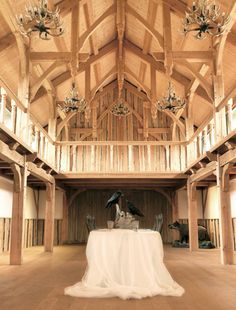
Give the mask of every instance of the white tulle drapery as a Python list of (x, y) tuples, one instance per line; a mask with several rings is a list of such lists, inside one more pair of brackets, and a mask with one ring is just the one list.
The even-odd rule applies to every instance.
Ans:
[(119, 297), (123, 299), (135, 298), (139, 299), (156, 295), (173, 296), (180, 296), (184, 293), (184, 289), (173, 280), (163, 262), (163, 247), (160, 233), (149, 230), (140, 230), (136, 231), (119, 229), (111, 230), (97, 230), (90, 233), (86, 250), (88, 266), (82, 281), (75, 284), (65, 289), (65, 294), (77, 297)]

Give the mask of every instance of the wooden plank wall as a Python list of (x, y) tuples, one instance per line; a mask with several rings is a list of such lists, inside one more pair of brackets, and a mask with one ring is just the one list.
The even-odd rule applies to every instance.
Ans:
[[(87, 241), (88, 233), (86, 228), (85, 219), (88, 214), (95, 216), (96, 220), (96, 226), (99, 228), (105, 228), (107, 220), (113, 218), (114, 214), (111, 210), (105, 209), (105, 206), (107, 201), (116, 190), (89, 190), (85, 192), (82, 192), (72, 204), (69, 209), (69, 242), (73, 243), (82, 243)], [(168, 224), (172, 222), (172, 216), (171, 207), (165, 198), (161, 194), (154, 191), (134, 190), (122, 190), (124, 194), (120, 205), (121, 209), (126, 211), (126, 204), (125, 200), (127, 199), (133, 203), (138, 208), (142, 211), (145, 216), (144, 218), (140, 218), (140, 228), (152, 228), (154, 224), (154, 219), (156, 214), (163, 213), (164, 219), (162, 237), (164, 242), (171, 242), (171, 232), (168, 228)]]
[[(97, 118), (98, 122), (97, 127), (98, 128), (97, 137), (97, 141), (141, 141), (145, 140), (143, 134), (138, 132), (138, 129), (143, 128), (143, 100), (137, 96), (125, 89), (123, 91), (123, 96), (130, 106), (135, 112), (125, 117), (120, 117), (115, 116), (108, 111), (105, 111), (110, 108), (116, 97), (117, 99), (117, 88), (100, 96), (97, 102)], [(150, 108), (147, 108), (147, 123), (149, 128), (171, 128), (172, 121), (165, 113), (158, 111), (156, 120), (152, 118)], [(77, 113), (76, 116), (71, 119), (70, 128), (92, 128), (92, 117), (88, 122), (85, 118), (84, 113)], [(152, 141), (157, 140), (171, 140), (171, 130), (168, 134), (166, 133), (151, 135), (149, 135), (148, 140)], [(70, 133), (69, 139), (73, 141), (81, 140), (92, 140), (92, 135), (86, 136), (82, 133)], [(164, 150), (162, 150), (160, 157), (164, 156)], [(178, 134), (178, 127), (177, 132)]]
[[(24, 248), (27, 248), (32, 246), (43, 245), (44, 231), (44, 219), (38, 219), (40, 220), (32, 219), (25, 219), (24, 236), (23, 244)], [(11, 219), (7, 218), (0, 218), (0, 253), (4, 252), (8, 252), (10, 248), (10, 241), (11, 223)], [(58, 245), (62, 244), (61, 238), (61, 234), (62, 220), (55, 220), (54, 229), (54, 245)]]

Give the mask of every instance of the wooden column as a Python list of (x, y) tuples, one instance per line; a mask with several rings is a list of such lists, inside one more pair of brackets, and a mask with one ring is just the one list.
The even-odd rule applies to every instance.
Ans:
[(12, 213), (11, 233), (10, 252), (10, 265), (22, 265), (22, 254), (23, 242), (24, 220), (24, 209), (26, 194), (27, 173), (26, 168), (22, 168), (16, 164), (11, 164), (11, 168), (13, 172), (14, 176), (13, 198)]
[[(172, 211), (172, 222), (178, 221), (179, 217), (178, 199), (178, 193), (179, 192), (175, 191), (171, 193)], [(179, 239), (179, 232), (177, 230), (173, 229), (172, 228), (172, 233), (173, 241)]]
[(219, 158), (218, 156), (217, 175), (217, 183), (219, 194), (219, 198), (220, 216), (219, 220), (220, 224), (221, 256), (221, 263), (225, 265), (234, 263), (234, 256), (233, 235), (232, 223), (231, 210), (230, 196), (229, 185), (229, 174), (232, 164), (229, 163), (222, 167), (220, 167), (219, 162)]
[(63, 212), (62, 229), (62, 234), (61, 239), (62, 237), (62, 243), (66, 243), (68, 240), (68, 203), (66, 193), (67, 192), (63, 192)]
[(188, 192), (188, 212), (189, 232), (189, 245), (190, 251), (194, 251), (198, 250), (198, 225), (197, 221), (198, 217), (197, 200), (196, 182), (190, 183), (189, 179), (187, 184)]
[(46, 200), (45, 215), (45, 219), (44, 238), (44, 246), (45, 252), (51, 252), (53, 251), (54, 231), (54, 222), (55, 202), (55, 183), (51, 183), (47, 182), (46, 185)]

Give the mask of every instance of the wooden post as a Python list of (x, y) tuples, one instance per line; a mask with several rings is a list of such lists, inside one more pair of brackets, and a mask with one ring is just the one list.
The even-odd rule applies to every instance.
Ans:
[(190, 182), (189, 178), (187, 183), (188, 195), (188, 212), (189, 232), (189, 245), (190, 251), (196, 251), (198, 248), (198, 225), (197, 220), (198, 216), (197, 201), (197, 197), (196, 182), (190, 183)]
[(66, 193), (67, 192), (63, 192), (63, 212), (62, 229), (62, 233), (61, 240), (62, 238), (62, 243), (66, 243), (68, 240), (68, 205)]
[(232, 97), (229, 101), (228, 99), (227, 108), (228, 119), (227, 130), (227, 134), (233, 130), (233, 116), (232, 111), (233, 113), (232, 105), (233, 107), (233, 102)]
[(7, 95), (5, 90), (3, 89), (5, 88), (1, 88), (1, 100), (0, 115), (0, 123), (4, 123), (4, 119), (6, 104), (6, 97)]
[(54, 231), (54, 221), (55, 201), (55, 183), (51, 183), (47, 182), (46, 185), (46, 200), (45, 215), (45, 219), (44, 238), (44, 246), (45, 252), (51, 252), (53, 251)]
[(11, 232), (10, 255), (10, 265), (21, 265), (22, 263), (23, 234), (24, 230), (24, 207), (26, 195), (26, 189), (27, 173), (26, 168), (21, 168), (16, 164), (11, 164), (11, 168), (13, 172), (14, 176), (13, 200), (12, 213)]
[[(172, 216), (172, 222), (178, 221), (179, 217), (178, 199), (178, 193), (179, 192), (175, 191), (171, 193)], [(172, 230), (172, 235), (173, 241), (179, 239), (179, 232), (177, 230), (173, 229)]]
[(11, 103), (11, 129), (13, 133), (15, 133), (16, 127), (16, 104), (14, 100), (12, 98)]
[(38, 128), (38, 127), (35, 126), (35, 144), (36, 150), (39, 154), (40, 151), (39, 146), (40, 132)]
[(221, 263), (225, 265), (228, 264), (234, 264), (234, 255), (233, 234), (232, 226), (231, 207), (230, 201), (229, 180), (229, 176), (230, 170), (234, 164), (229, 163), (222, 167), (220, 167), (219, 160), (219, 156), (218, 154), (217, 175), (217, 183), (219, 194), (219, 198), (220, 216), (219, 220), (220, 224), (221, 256)]
[[(192, 107), (192, 106), (188, 107), (187, 106), (187, 110), (186, 127), (186, 139), (189, 140), (192, 136), (194, 132), (193, 122)], [(187, 154), (188, 158), (187, 159), (187, 163), (190, 164), (196, 158), (196, 154), (194, 148), (194, 143), (191, 143), (187, 145)]]

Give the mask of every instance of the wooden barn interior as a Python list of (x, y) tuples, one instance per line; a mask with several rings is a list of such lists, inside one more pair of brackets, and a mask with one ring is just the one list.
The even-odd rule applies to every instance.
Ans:
[[(217, 0), (221, 10), (230, 16), (220, 36), (207, 35), (201, 41), (191, 32), (183, 34), (183, 22), (187, 8), (193, 5), (193, 0), (47, 0), (49, 10), (59, 8), (63, 34), (56, 36), (49, 36), (45, 41), (36, 30), (27, 36), (21, 34), (17, 16), (24, 14), (28, 1), (0, 0), (0, 235), (0, 309), (56, 309), (130, 309), (235, 309), (234, 299), (236, 276), (236, 116), (236, 4), (234, 0)], [(127, 199), (143, 212), (145, 218), (140, 218), (140, 228), (152, 229), (156, 215), (163, 214), (163, 228), (161, 233), (165, 253), (164, 262), (177, 282), (186, 289), (182, 297), (159, 296), (138, 300), (75, 298), (64, 296), (63, 289), (81, 279), (86, 268), (86, 244), (89, 233), (86, 226), (86, 215), (95, 216), (97, 228), (105, 228), (112, 212), (104, 207), (107, 201), (116, 190), (121, 190), (124, 195), (119, 203), (125, 211)], [(175, 111), (159, 108), (158, 102), (166, 93), (170, 81), (179, 98), (184, 98), (186, 105)], [(179, 238), (178, 231), (169, 229), (168, 225), (176, 221), (189, 224), (189, 248), (173, 248), (171, 243)], [(65, 100), (69, 95), (74, 82), (80, 98), (85, 99), (86, 107), (81, 111), (65, 111)], [(206, 227), (215, 249), (198, 249), (198, 223)], [(118, 115), (113, 112), (121, 102), (127, 114)], [(33, 0), (36, 5), (41, 1)]]

